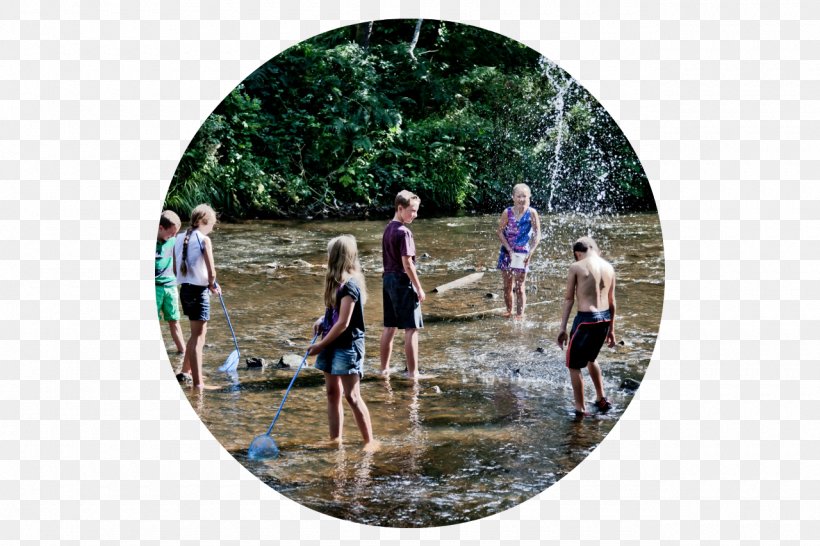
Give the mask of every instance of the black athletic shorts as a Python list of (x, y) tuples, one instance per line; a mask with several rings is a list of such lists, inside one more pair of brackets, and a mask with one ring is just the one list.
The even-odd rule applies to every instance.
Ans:
[(404, 273), (384, 273), (383, 278), (383, 306), (384, 326), (389, 328), (410, 329), (418, 329), (423, 328), (423, 323), (419, 298), (408, 276)]

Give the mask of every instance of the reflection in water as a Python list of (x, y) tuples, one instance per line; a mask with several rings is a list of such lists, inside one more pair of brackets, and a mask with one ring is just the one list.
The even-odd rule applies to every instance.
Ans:
[(372, 486), (372, 480), (371, 476), (375, 454), (371, 451), (361, 451), (340, 446), (336, 451), (334, 467), (332, 471), (332, 475), (330, 496), (337, 505), (345, 505), (352, 514), (363, 515), (370, 508), (362, 499), (367, 499), (369, 490)]
[(348, 500), (347, 496), (348, 472), (348, 457), (343, 445), (338, 450), (336, 456), (336, 466), (333, 472), (333, 480), (332, 497), (335, 502), (340, 503), (346, 503)]
[(423, 420), (420, 413), (420, 407), (419, 398), (420, 386), (418, 382), (413, 382), (411, 389), (411, 397), (409, 405), (409, 414), (408, 419), (410, 429), (408, 451), (409, 449), (408, 466), (408, 473), (415, 474), (419, 471), (419, 461), (426, 448), (425, 434), (421, 424)]
[[(420, 255), (418, 267), (428, 297), (424, 304), (425, 328), (419, 333), (420, 364), (427, 377), (415, 383), (398, 371), (386, 378), (378, 374), (378, 347), (381, 330), (381, 235), (386, 221), (257, 222), (223, 226), (213, 235), (218, 273), (243, 358), (266, 358), (268, 367), (249, 370), (242, 361), (233, 377), (216, 371), (234, 347), (228, 326), (216, 316), (210, 323), (205, 356), (206, 381), (220, 390), (201, 393), (184, 388), (192, 406), (220, 443), (248, 470), (281, 493), (321, 513), (366, 524), (399, 527), (445, 525), (477, 519), (513, 507), (548, 488), (582, 461), (606, 436), (631, 401), (634, 393), (618, 388), (624, 378), (641, 380), (651, 357), (661, 313), (664, 275), (660, 227), (656, 215), (636, 215), (593, 220), (567, 215), (543, 215), (546, 238), (531, 262), (526, 320), (501, 319), (501, 277), (493, 268), (497, 254), (496, 216), (415, 220), (414, 234)], [(353, 419), (345, 419), (341, 445), (329, 442), (323, 375), (308, 363), (302, 370), (271, 434), (281, 451), (276, 460), (250, 461), (246, 453), (252, 439), (267, 430), (295, 369), (312, 337), (311, 324), (323, 311), (321, 297), (327, 239), (342, 233), (352, 233), (357, 239), (370, 294), (365, 310), (367, 354), (361, 392), (370, 410), (377, 450), (365, 453)], [(619, 333), (624, 345), (602, 351), (600, 359), (608, 398), (616, 405), (610, 413), (576, 421), (572, 414), (572, 393), (562, 353), (555, 345), (566, 271), (572, 257), (568, 247), (581, 233), (594, 236), (618, 272)], [(477, 271), (485, 275), (470, 287), (437, 294), (431, 288)], [(394, 370), (403, 369), (402, 335), (396, 337)], [(278, 369), (275, 363), (288, 356), (294, 367)]]
[(360, 514), (369, 509), (360, 499), (366, 498), (366, 492), (369, 488), (371, 484), (371, 472), (373, 464), (374, 453), (370, 451), (364, 452), (362, 459), (356, 466), (352, 493), (351, 498), (355, 499), (351, 507), (352, 513)]
[(386, 394), (385, 403), (391, 406), (394, 402), (394, 392), (391, 383), (389, 374), (381, 377), (382, 378), (385, 389)]

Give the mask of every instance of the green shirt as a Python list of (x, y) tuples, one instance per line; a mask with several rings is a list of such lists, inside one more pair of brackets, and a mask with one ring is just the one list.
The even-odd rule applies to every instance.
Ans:
[(171, 237), (165, 242), (157, 240), (155, 256), (155, 285), (160, 286), (170, 286), (176, 284), (176, 279), (173, 267), (173, 255), (175, 243), (175, 237)]

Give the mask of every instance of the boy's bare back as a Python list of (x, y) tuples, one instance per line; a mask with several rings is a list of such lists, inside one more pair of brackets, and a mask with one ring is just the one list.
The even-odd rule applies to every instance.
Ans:
[(591, 254), (585, 258), (572, 264), (569, 270), (575, 275), (578, 310), (582, 312), (593, 311), (599, 311), (609, 309), (614, 298), (614, 289), (615, 274), (613, 266), (596, 254)]

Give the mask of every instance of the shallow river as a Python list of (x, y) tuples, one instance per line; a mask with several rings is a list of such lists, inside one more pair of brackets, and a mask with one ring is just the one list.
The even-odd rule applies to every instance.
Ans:
[[(501, 277), (495, 266), (499, 246), (495, 234), (498, 216), (418, 219), (411, 226), (416, 240), (420, 277), (428, 297), (423, 306), (426, 327), (420, 333), (420, 368), (427, 377), (416, 384), (403, 378), (403, 338), (397, 334), (393, 358), (393, 374), (385, 380), (378, 375), (378, 342), (381, 331), (381, 234), (387, 220), (369, 221), (256, 222), (220, 225), (212, 235), (219, 279), (241, 351), (239, 371), (231, 376), (216, 371), (234, 347), (218, 298), (214, 298), (204, 359), (207, 383), (220, 388), (200, 394), (187, 387), (185, 393), (209, 430), (242, 465), (276, 490), (303, 505), (329, 515), (366, 524), (394, 527), (440, 526), (477, 519), (512, 507), (543, 491), (573, 469), (606, 437), (635, 394), (621, 387), (624, 379), (641, 380), (652, 355), (662, 310), (664, 279), (662, 236), (657, 214), (643, 214), (592, 219), (573, 215), (542, 215), (545, 239), (533, 259), (527, 285), (528, 306), (524, 321), (502, 318)], [(375, 435), (382, 447), (374, 453), (365, 453), (349, 408), (345, 405), (343, 448), (328, 445), (323, 375), (308, 365), (300, 373), (272, 433), (281, 453), (276, 460), (250, 461), (246, 452), (253, 438), (267, 431), (286, 388), (310, 340), (312, 322), (323, 313), (322, 292), (327, 240), (343, 232), (356, 236), (370, 295), (365, 310), (367, 351), (362, 395), (370, 410)], [(566, 271), (572, 259), (570, 245), (581, 235), (592, 235), (617, 271), (617, 348), (604, 348), (599, 359), (613, 410), (578, 421), (572, 418), (572, 393), (562, 351), (556, 345)], [(463, 288), (433, 294), (432, 288), (476, 272), (485, 273), (479, 281)], [(246, 357), (266, 358), (266, 369), (247, 369)], [(594, 389), (584, 372), (587, 401), (594, 400)], [(275, 368), (281, 357), (293, 364), (289, 370)], [(173, 345), (164, 325), (162, 334), (170, 353)]]

